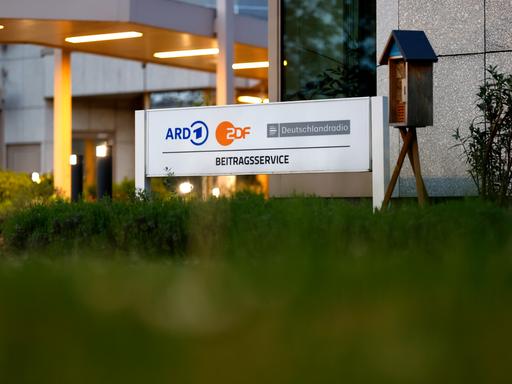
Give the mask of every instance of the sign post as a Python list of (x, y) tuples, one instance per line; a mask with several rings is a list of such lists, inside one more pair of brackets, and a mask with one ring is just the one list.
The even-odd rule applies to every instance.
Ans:
[(367, 97), (263, 104), (136, 111), (136, 189), (149, 191), (149, 178), (170, 176), (203, 176), (340, 172), (373, 172), (373, 187), (374, 207), (380, 207), (389, 177), (389, 138), (387, 112), (387, 99), (383, 97)]

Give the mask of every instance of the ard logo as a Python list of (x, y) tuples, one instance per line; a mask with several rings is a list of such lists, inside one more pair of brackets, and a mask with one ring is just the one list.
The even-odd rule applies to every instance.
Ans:
[(193, 145), (200, 146), (204, 144), (207, 141), (209, 134), (208, 126), (202, 121), (199, 120), (192, 123), (190, 127), (186, 127), (168, 128), (166, 135), (165, 140), (182, 141), (190, 141)]

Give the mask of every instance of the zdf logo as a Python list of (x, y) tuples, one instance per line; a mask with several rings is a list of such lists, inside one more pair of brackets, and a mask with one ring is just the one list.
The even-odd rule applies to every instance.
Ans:
[(234, 140), (245, 139), (250, 133), (250, 127), (235, 127), (232, 122), (227, 121), (223, 121), (217, 126), (216, 133), (216, 138), (218, 143), (224, 146), (228, 146), (232, 144)]

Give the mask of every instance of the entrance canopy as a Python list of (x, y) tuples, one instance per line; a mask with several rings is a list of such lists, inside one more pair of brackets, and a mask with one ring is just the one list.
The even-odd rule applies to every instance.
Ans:
[[(14, 44), (29, 43), (116, 57), (214, 72), (216, 71), (217, 55), (213, 49), (217, 48), (216, 29), (216, 10), (172, 0), (2, 0), (2, 11), (0, 17), (0, 43)], [(267, 62), (267, 21), (246, 16), (235, 15), (234, 28), (234, 64)], [(66, 40), (72, 37), (77, 37), (124, 33), (133, 32), (127, 36), (135, 37), (112, 40), (74, 43)], [(235, 76), (258, 78), (267, 78), (267, 68), (236, 69)], [(157, 56), (181, 56), (175, 51), (210, 49), (209, 54), (193, 56), (184, 52), (183, 57), (160, 58), (154, 56), (157, 53), (167, 52)], [(119, 37), (124, 35), (103, 36), (103, 38)]]

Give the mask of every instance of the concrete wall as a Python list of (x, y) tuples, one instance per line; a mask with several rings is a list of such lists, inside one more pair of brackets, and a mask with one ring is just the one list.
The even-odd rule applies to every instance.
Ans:
[[(512, 72), (512, 34), (510, 26), (512, 22), (512, 1), (494, 0), (453, 0), (449, 1), (393, 0), (378, 0), (377, 5), (377, 53), (381, 54), (391, 29), (419, 29), (425, 31), (434, 49), (439, 56), (439, 62), (434, 65), (434, 125), (418, 131), (422, 169), (428, 191), (432, 196), (456, 196), (476, 193), (476, 189), (468, 175), (466, 166), (460, 148), (453, 148), (457, 143), (452, 137), (455, 129), (460, 128), (463, 133), (467, 132), (470, 122), (477, 114), (475, 106), (477, 91), (484, 78), (484, 65), (495, 64), (502, 70)], [(399, 182), (399, 191), (401, 196), (415, 196), (415, 182), (408, 163)], [(388, 66), (378, 67), (378, 95), (388, 95), (387, 73)], [(392, 129), (392, 138), (393, 166), (398, 153), (400, 144), (397, 131)]]
[[(41, 144), (41, 158), (39, 164), (35, 167), (34, 171), (48, 172), (52, 169), (51, 158), (45, 155), (52, 150), (52, 130), (48, 129), (51, 113), (51, 106), (44, 97), (45, 82), (44, 61), (40, 47), (25, 45), (16, 46), (0, 46), (0, 71), (2, 79), (3, 97), (3, 112), (4, 140), (6, 145), (21, 144)], [(1, 164), (5, 165), (5, 156)]]
[[(215, 88), (215, 74), (152, 64), (145, 65), (139, 62), (122, 59), (108, 58), (96, 55), (79, 53), (72, 53), (72, 62), (73, 97), (150, 92), (196, 88)], [(43, 49), (44, 61), (44, 74), (45, 82), (44, 97), (53, 98), (53, 49)]]
[(130, 16), (130, 0), (90, 0), (86, 1), (74, 0), (60, 1), (62, 0), (47, 0), (43, 1), (23, 0), (2, 0), (2, 16), (7, 18), (48, 19), (54, 20), (58, 19), (69, 20), (99, 20), (108, 21), (115, 20), (117, 21), (128, 20)]

